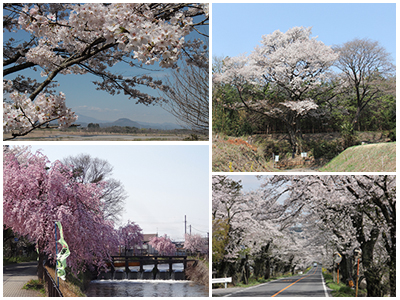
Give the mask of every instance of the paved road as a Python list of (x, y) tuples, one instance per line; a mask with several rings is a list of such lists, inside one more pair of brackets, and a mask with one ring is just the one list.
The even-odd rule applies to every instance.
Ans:
[(8, 265), (3, 267), (3, 297), (41, 297), (40, 293), (32, 290), (26, 290), (21, 288), (30, 280), (33, 279), (37, 279), (37, 262), (27, 262), (23, 263), (15, 264)]
[(323, 280), (321, 266), (317, 266), (312, 268), (307, 274), (277, 280), (244, 289), (242, 288), (235, 288), (224, 293), (224, 289), (219, 289), (219, 291), (213, 291), (213, 296), (238, 297), (329, 297), (325, 284)]

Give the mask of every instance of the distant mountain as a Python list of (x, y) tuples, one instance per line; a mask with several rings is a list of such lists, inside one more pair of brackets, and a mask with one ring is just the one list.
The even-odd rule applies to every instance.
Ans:
[(140, 128), (143, 127), (138, 123), (127, 118), (121, 118), (111, 123), (101, 123), (100, 126), (103, 127), (108, 127), (117, 126), (126, 127), (124, 126)]
[(119, 126), (123, 127), (127, 126), (129, 127), (144, 128), (148, 128), (164, 130), (182, 129), (182, 126), (172, 123), (165, 122), (163, 123), (155, 123), (141, 122), (133, 121), (128, 118), (121, 118), (113, 122), (99, 120), (94, 118), (79, 114), (78, 119), (75, 123), (81, 125), (81, 127), (87, 127), (88, 123), (93, 123), (98, 124), (102, 127), (106, 127)]
[(87, 116), (79, 114), (77, 114), (78, 116), (78, 120), (74, 123), (77, 124), (81, 124), (83, 126), (87, 126), (87, 124), (92, 123), (98, 123), (98, 124), (102, 123), (106, 123), (108, 121), (104, 121), (100, 120)]

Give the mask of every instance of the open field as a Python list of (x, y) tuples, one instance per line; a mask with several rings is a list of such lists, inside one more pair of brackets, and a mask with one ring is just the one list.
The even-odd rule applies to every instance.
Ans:
[[(41, 130), (36, 130), (27, 135), (12, 140), (15, 141), (26, 140), (35, 141), (152, 141), (150, 140), (159, 141), (182, 141), (190, 137), (190, 134), (184, 133), (178, 133), (176, 134), (168, 132), (164, 133), (160, 132), (152, 133), (145, 133), (123, 134), (114, 133), (94, 132), (70, 131), (64, 131), (56, 129), (39, 129)], [(4, 134), (3, 139), (11, 138), (11, 134)], [(199, 136), (199, 140), (206, 140), (206, 136)]]

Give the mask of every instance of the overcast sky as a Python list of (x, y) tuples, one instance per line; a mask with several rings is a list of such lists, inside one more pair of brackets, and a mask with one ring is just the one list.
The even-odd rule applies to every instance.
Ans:
[(209, 150), (207, 145), (201, 146), (190, 145), (186, 146), (162, 145), (153, 146), (141, 145), (61, 145), (46, 145), (42, 146), (32, 146), (33, 153), (40, 149), (53, 162), (71, 155), (86, 154), (106, 160), (114, 167), (113, 178), (119, 179), (123, 183), (128, 196), (123, 214), (124, 224), (128, 219), (140, 225), (144, 233), (157, 233), (161, 235), (166, 234), (174, 240), (183, 240), (184, 234), (184, 219), (186, 214), (188, 233), (190, 224), (193, 232), (206, 236), (209, 229), (209, 167), (208, 154)]
[(311, 3), (265, 3), (259, 4), (249, 3), (245, 4), (229, 3), (214, 3), (212, 7), (212, 55), (217, 57), (236, 56), (245, 52), (249, 54), (260, 41), (262, 36), (272, 33), (276, 30), (284, 32), (293, 27), (299, 26), (312, 27), (312, 36), (328, 45), (342, 44), (357, 38), (367, 38), (378, 41), (395, 59), (396, 45), (396, 5), (392, 3), (354, 3), (350, 4), (346, 3), (323, 4)]

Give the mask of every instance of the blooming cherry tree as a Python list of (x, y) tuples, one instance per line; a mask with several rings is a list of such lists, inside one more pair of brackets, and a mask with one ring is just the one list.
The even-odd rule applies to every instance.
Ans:
[(36, 243), (39, 253), (38, 274), (41, 279), (43, 272), (43, 260), (46, 256), (55, 263), (55, 246), (54, 231), (55, 221), (59, 221), (63, 224), (65, 240), (68, 244), (71, 252), (67, 264), (75, 274), (89, 268), (106, 266), (104, 262), (110, 258), (110, 253), (116, 250), (118, 243), (117, 237), (112, 222), (105, 220), (101, 208), (101, 187), (96, 184), (83, 184), (75, 181), (71, 172), (58, 161), (51, 164), (47, 158), (39, 152), (35, 154), (25, 152), (18, 155), (11, 151), (6, 150), (3, 155), (3, 225), (22, 236), (27, 236), (31, 242)]
[[(147, 105), (159, 101), (160, 99), (141, 92), (136, 87), (141, 84), (152, 88), (165, 88), (161, 82), (147, 75), (127, 78), (106, 70), (120, 62), (128, 63), (132, 67), (138, 64), (152, 65), (156, 62), (163, 68), (173, 67), (180, 57), (182, 49), (187, 46), (184, 37), (197, 27), (208, 23), (208, 4), (159, 4), (155, 3), (67, 4), (50, 3), (52, 4), (5, 4), (4, 29), (13, 32), (21, 29), (30, 35), (30, 39), (19, 44), (12, 38), (5, 42), (3, 50), (3, 77), (28, 69), (41, 70), (41, 76), (46, 78), (40, 83), (36, 80), (19, 75), (12, 79), (3, 79), (3, 89), (8, 96), (7, 101), (3, 103), (3, 132), (12, 132), (13, 137), (25, 135), (37, 128), (57, 119), (60, 127), (68, 127), (78, 118), (65, 104), (66, 96), (62, 93), (56, 94), (53, 89), (56, 76), (60, 74), (84, 74), (89, 73), (99, 77), (100, 81), (96, 82), (97, 88), (113, 94), (122, 92), (139, 102)], [(192, 20), (196, 16), (203, 16), (203, 20), (197, 23)]]
[(142, 230), (139, 225), (135, 224), (135, 223), (128, 220), (127, 224), (124, 226), (119, 228), (118, 233), (120, 245), (121, 243), (124, 247), (125, 251), (125, 255), (126, 255), (127, 250), (133, 248), (135, 253), (136, 253), (137, 246), (142, 246), (143, 242), (143, 235)]
[[(218, 261), (214, 261), (214, 266), (217, 270), (217, 276), (232, 276), (233, 269), (228, 266), (238, 263), (240, 275), (243, 281), (247, 281), (247, 274), (243, 270), (244, 263), (243, 258), (248, 259), (255, 269), (256, 276), (263, 274), (267, 280), (270, 276), (270, 267), (263, 268), (271, 263), (272, 259), (281, 260), (283, 264), (291, 265), (290, 270), (303, 263), (299, 258), (304, 251), (294, 250), (299, 248), (298, 236), (290, 235), (288, 222), (277, 222), (285, 210), (279, 202), (279, 193), (270, 191), (258, 191), (247, 193), (242, 192), (240, 183), (226, 176), (213, 176), (213, 241), (220, 238), (214, 235), (214, 227), (217, 234), (220, 235), (219, 225), (226, 223), (228, 240), (223, 243), (224, 248), (222, 258), (220, 253), (214, 253), (214, 251), (221, 251), (220, 247), (213, 247), (213, 257), (219, 257)], [(288, 252), (296, 254), (288, 261)]]
[(202, 236), (198, 234), (194, 234), (192, 235), (186, 234), (185, 236), (184, 249), (190, 252), (195, 253), (200, 253), (205, 254), (203, 253), (208, 253), (208, 246), (205, 240)]
[(161, 255), (167, 255), (165, 256), (174, 255), (176, 252), (176, 247), (169, 238), (166, 235), (162, 237), (155, 237), (151, 238), (149, 244)]
[(295, 27), (284, 33), (278, 30), (262, 37), (261, 46), (255, 48), (249, 56), (242, 55), (224, 60), (224, 65), (221, 72), (214, 75), (213, 81), (232, 85), (236, 87), (241, 103), (231, 107), (235, 109), (243, 107), (262, 115), (282, 120), (286, 126), (293, 152), (301, 152), (301, 135), (300, 120), (305, 116), (317, 110), (318, 106), (316, 98), (321, 96), (326, 90), (324, 83), (330, 79), (332, 74), (328, 71), (338, 57), (332, 49), (316, 39), (311, 37), (311, 28)]
[(297, 269), (303, 269), (316, 260), (327, 266), (332, 265), (332, 254), (339, 252), (343, 257), (340, 267), (343, 280), (354, 279), (354, 258), (353, 251), (355, 247), (361, 247), (362, 253), (361, 272), (367, 282), (367, 291), (369, 296), (384, 296), (385, 284), (384, 277), (389, 279), (390, 296), (395, 294), (396, 195), (396, 185), (395, 176), (359, 175), (348, 176), (342, 175), (300, 176), (280, 175), (262, 177), (264, 182), (258, 190), (246, 193), (240, 190), (232, 193), (232, 186), (239, 184), (227, 176), (213, 176), (213, 209), (218, 210), (214, 215), (213, 224), (217, 220), (229, 220), (228, 235), (229, 241), (225, 242), (223, 251), (216, 247), (212, 248), (223, 253), (223, 259), (214, 262), (213, 266), (217, 268), (218, 276), (234, 276), (238, 278), (237, 272), (241, 272), (244, 258), (253, 266), (255, 275), (268, 278), (270, 269), (280, 268), (281, 272), (293, 272)]
[[(395, 247), (396, 185), (395, 176), (379, 176), (367, 175), (345, 176), (341, 175), (331, 176), (275, 176), (267, 179), (265, 184), (272, 184), (286, 182), (291, 195), (285, 200), (285, 206), (290, 207), (288, 214), (314, 220), (309, 224), (331, 237), (324, 240), (336, 251), (340, 252), (344, 258), (341, 263), (341, 273), (349, 278), (353, 275), (351, 270), (354, 248), (359, 246), (362, 250), (362, 269), (367, 282), (367, 288), (368, 296), (382, 296), (382, 261), (385, 261), (388, 267), (390, 294), (395, 296)], [(303, 219), (302, 223), (307, 224)]]

